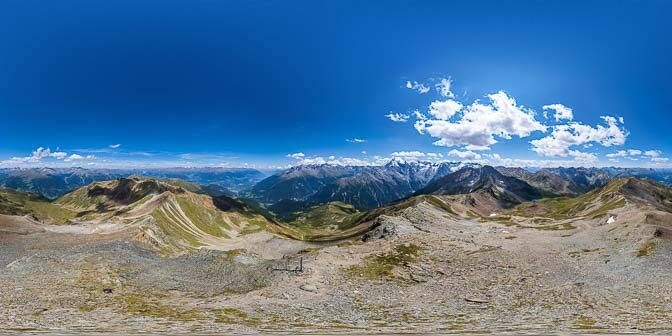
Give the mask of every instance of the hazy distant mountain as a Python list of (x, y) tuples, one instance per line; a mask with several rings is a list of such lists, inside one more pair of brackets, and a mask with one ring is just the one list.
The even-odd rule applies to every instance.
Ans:
[(666, 184), (672, 184), (672, 170), (645, 168), (619, 168), (615, 167), (595, 168), (544, 168), (534, 171), (521, 168), (501, 167), (496, 167), (497, 170), (504, 175), (516, 177), (526, 182), (540, 190), (547, 196), (560, 195), (564, 195), (575, 196), (605, 185), (614, 179), (632, 177), (649, 179)]
[(133, 175), (139, 175), (163, 178), (175, 178), (202, 185), (209, 190), (207, 194), (217, 194), (226, 195), (249, 188), (264, 178), (264, 174), (254, 169), (234, 168), (184, 168), (150, 169), (131, 170), (127, 169), (87, 169), (75, 167), (76, 168), (42, 168), (20, 169), (8, 169), (0, 170), (0, 187), (36, 193), (48, 198), (53, 199), (58, 197), (77, 188), (87, 185), (93, 182), (110, 180)]
[(64, 169), (44, 168), (34, 168), (32, 169), (15, 169), (5, 170), (0, 176), (0, 187), (36, 193), (48, 198), (56, 198), (72, 190), (96, 181), (110, 180), (124, 175), (120, 172), (115, 172), (107, 170), (89, 170), (81, 168), (68, 168)]
[(295, 167), (272, 176), (257, 184), (251, 191), (253, 197), (265, 203), (274, 203), (285, 200), (305, 201), (309, 204), (319, 204), (338, 201), (350, 204), (360, 209), (368, 209), (384, 205), (409, 195), (433, 180), (450, 173), (458, 168), (462, 164), (447, 162), (438, 163), (424, 162), (408, 162), (401, 160), (393, 160), (383, 166), (338, 166), (325, 164), (321, 165), (309, 165)]
[(260, 181), (264, 179), (266, 175), (256, 169), (246, 168), (223, 168), (215, 167), (209, 168), (172, 168), (150, 169), (140, 169), (133, 172), (145, 176), (164, 178), (175, 178), (203, 185), (217, 185), (237, 193), (251, 188)]
[(479, 191), (482, 192), (488, 192), (501, 202), (508, 205), (512, 205), (539, 198), (543, 195), (540, 191), (522, 180), (511, 176), (503, 175), (494, 168), (490, 166), (484, 166), (482, 167), (467, 167), (436, 180), (430, 183), (425, 187), (416, 192), (416, 195), (446, 195), (467, 194)]

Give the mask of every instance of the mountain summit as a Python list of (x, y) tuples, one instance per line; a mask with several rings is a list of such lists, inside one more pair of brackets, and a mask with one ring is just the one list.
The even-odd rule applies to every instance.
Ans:
[(540, 198), (542, 194), (536, 189), (527, 183), (517, 178), (503, 175), (494, 168), (490, 166), (484, 166), (482, 167), (467, 167), (432, 182), (415, 193), (417, 195), (427, 194), (438, 195), (444, 195), (467, 194), (475, 192), (486, 192), (493, 196), (504, 204), (510, 206), (527, 201)]

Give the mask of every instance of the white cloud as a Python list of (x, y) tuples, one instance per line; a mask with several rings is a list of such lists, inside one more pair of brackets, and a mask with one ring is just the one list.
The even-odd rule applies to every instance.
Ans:
[(549, 104), (551, 105), (546, 105), (542, 107), (544, 111), (550, 110), (554, 110), (555, 111), (554, 116), (555, 120), (558, 121), (565, 120), (569, 120), (569, 121), (573, 120), (573, 112), (571, 108), (567, 107), (562, 104)]
[(569, 150), (569, 156), (575, 157), (574, 158), (574, 159), (580, 162), (590, 163), (599, 161), (598, 160), (598, 158), (595, 154), (591, 153), (583, 152), (576, 150)]
[(399, 158), (407, 160), (416, 160), (420, 158), (426, 157), (426, 153), (425, 153), (418, 151), (399, 151), (391, 154), (392, 157)]
[(78, 154), (73, 154), (64, 160), (64, 161), (68, 162), (81, 160), (85, 159), (85, 157)]
[(610, 116), (603, 116), (606, 126), (600, 125), (594, 127), (576, 122), (573, 122), (566, 125), (559, 125), (553, 126), (553, 132), (548, 136), (537, 140), (529, 141), (533, 145), (532, 150), (543, 156), (552, 157), (565, 157), (571, 155), (570, 148), (574, 146), (583, 145), (590, 143), (597, 143), (607, 147), (614, 145), (623, 145), (629, 133), (619, 126), (616, 119)]
[(406, 122), (411, 117), (407, 114), (397, 113), (392, 113), (388, 114), (384, 116), (388, 118), (392, 121), (397, 122)]
[(627, 151), (623, 150), (620, 150), (614, 153), (606, 154), (606, 157), (610, 158), (623, 157), (624, 157), (628, 155)]
[(299, 160), (304, 158), (305, 156), (305, 154), (301, 152), (297, 152), (299, 153), (287, 154), (286, 157), (293, 158)]
[(64, 160), (64, 161), (68, 162), (86, 160), (92, 160), (96, 159), (96, 156), (94, 155), (87, 155), (85, 156), (77, 154), (72, 154)]
[(648, 159), (652, 162), (665, 162), (669, 159), (665, 158), (659, 158), (662, 153), (660, 150), (650, 150), (644, 151), (637, 149), (629, 149), (627, 150), (620, 150), (616, 152), (612, 153), (606, 154), (606, 157), (611, 161), (618, 162), (617, 158), (624, 158), (633, 161), (637, 161), (640, 159)]
[(412, 81), (407, 81), (406, 84), (406, 88), (414, 90), (421, 94), (424, 94), (429, 92), (430, 88), (427, 86), (423, 84), (416, 81), (410, 82)]
[(368, 141), (364, 139), (354, 138), (352, 139), (347, 139), (344, 141), (351, 143), (363, 143)]
[[(439, 120), (448, 120), (463, 108), (462, 104), (454, 100), (449, 99), (444, 101), (435, 101), (430, 104), (428, 113), (433, 116)], [(416, 113), (416, 119), (418, 116)]]
[(497, 136), (506, 139), (511, 139), (513, 135), (521, 138), (529, 136), (536, 131), (545, 131), (547, 127), (536, 120), (533, 111), (517, 105), (515, 99), (500, 91), (497, 93), (488, 95), (491, 104), (485, 105), (477, 101), (467, 107), (461, 115), (460, 119), (454, 122), (439, 119), (417, 120), (414, 126), (418, 132), (429, 135), (439, 139), (433, 143), (439, 146), (464, 146), (469, 150), (487, 150), (492, 145), (498, 142), (494, 137)]
[(65, 152), (54, 152), (49, 156), (56, 158), (58, 160), (65, 159), (63, 158), (67, 157), (67, 153)]
[(32, 153), (32, 158), (39, 161), (40, 160), (47, 157), (51, 156), (51, 150), (48, 148), (39, 147), (34, 151)]
[(121, 147), (121, 144), (113, 144), (108, 146), (110, 147), (108, 148), (116, 149)]
[(451, 90), (452, 80), (449, 78), (442, 78), (439, 83), (436, 84), (435, 87), (437, 91), (441, 96), (445, 97), (454, 98), (454, 95)]
[(414, 110), (413, 113), (416, 119), (422, 120), (426, 120), (428, 118), (425, 115), (418, 110)]
[(521, 159), (504, 158), (495, 153), (492, 154), (483, 154), (484, 158), (475, 162), (495, 166), (518, 167), (538, 167), (542, 168), (549, 167), (591, 167), (596, 165), (596, 157), (592, 156), (579, 156), (570, 160), (557, 160), (559, 159), (547, 160)]
[(643, 153), (645, 154), (643, 155), (648, 156), (653, 158), (658, 157), (663, 153), (659, 150), (648, 150)]
[(40, 163), (44, 159), (49, 158), (53, 158), (57, 160), (62, 160), (67, 156), (67, 152), (56, 151), (58, 152), (53, 152), (48, 148), (40, 147), (33, 151), (31, 156), (21, 157), (13, 157), (7, 160), (0, 161), (0, 164), (5, 165), (22, 165)]
[(457, 157), (463, 160), (479, 160), (481, 159), (481, 155), (472, 151), (466, 150), (468, 151), (461, 151), (454, 149), (447, 153), (452, 156)]

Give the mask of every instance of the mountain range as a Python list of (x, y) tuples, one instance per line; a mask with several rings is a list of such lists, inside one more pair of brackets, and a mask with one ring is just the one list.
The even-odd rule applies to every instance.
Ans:
[(633, 168), (555, 168), (530, 169), (511, 167), (484, 168), (479, 165), (454, 162), (444, 162), (436, 163), (395, 159), (382, 166), (345, 166), (328, 164), (295, 166), (268, 176), (255, 169), (207, 168), (138, 169), (132, 170), (68, 168), (0, 169), (0, 187), (33, 193), (48, 199), (55, 199), (71, 191), (98, 181), (104, 181), (135, 176), (151, 177), (167, 183), (178, 184), (185, 182), (182, 186), (189, 191), (214, 196), (234, 196), (252, 200), (265, 205), (271, 212), (282, 217), (292, 217), (292, 213), (315, 206), (332, 202), (341, 202), (363, 211), (387, 205), (415, 194), (452, 194), (467, 193), (482, 189), (496, 195), (498, 199), (509, 197), (504, 203), (511, 204), (542, 197), (577, 196), (604, 185), (615, 178), (634, 177), (653, 180), (666, 184), (672, 184), (672, 170)]
[(149, 169), (88, 169), (76, 167), (72, 168), (46, 168), (10, 169), (0, 169), (0, 187), (36, 193), (50, 199), (55, 199), (75, 189), (97, 181), (104, 181), (134, 175), (179, 179), (216, 189), (223, 194), (234, 194), (240, 191), (248, 189), (267, 176), (256, 169), (238, 168), (171, 168)]
[[(668, 292), (672, 221), (672, 189), (649, 178), (621, 177), (593, 170), (534, 171), (472, 165), (444, 166), (451, 172), (439, 173), (439, 167), (395, 162), (377, 171), (367, 168), (346, 177), (335, 178), (329, 173), (348, 170), (329, 166), (292, 169), (297, 180), (287, 179), (283, 188), (291, 188), (298, 181), (328, 185), (348, 180), (348, 189), (362, 183), (400, 198), (368, 210), (337, 200), (311, 204), (313, 194), (301, 200), (283, 199), (270, 205), (223, 194), (221, 190), (174, 178), (161, 178), (136, 175), (93, 182), (51, 200), (35, 193), (0, 188), (0, 264), (3, 288), (0, 304), (18, 317), (48, 321), (53, 317), (75, 329), (83, 319), (96, 318), (145, 330), (148, 323), (157, 325), (185, 323), (225, 334), (233, 325), (244, 325), (248, 331), (296, 327), (298, 319), (312, 319), (311, 329), (361, 331), (362, 323), (351, 323), (343, 317), (376, 312), (390, 302), (398, 302), (403, 311), (381, 310), (377, 320), (393, 315), (407, 325), (413, 325), (412, 309), (421, 308), (418, 325), (431, 318), (432, 323), (445, 323), (445, 317), (464, 310), (493, 314), (491, 318), (518, 318), (521, 307), (529, 307), (530, 317), (554, 308), (547, 321), (553, 321), (562, 313), (590, 326), (592, 321), (573, 315), (574, 302), (581, 308), (587, 295), (604, 317), (628, 303), (636, 314), (642, 294), (657, 307), (668, 301), (658, 293)], [(619, 290), (603, 285), (612, 280)], [(628, 325), (647, 316), (639, 314)], [(311, 178), (299, 178), (305, 169)], [(440, 309), (441, 315), (424, 314)], [(483, 308), (502, 306), (493, 312)], [(338, 315), (338, 324), (328, 324)]]
[(285, 200), (303, 201), (309, 204), (319, 204), (337, 201), (350, 204), (359, 209), (369, 209), (381, 206), (408, 196), (424, 186), (431, 181), (456, 171), (465, 164), (453, 162), (443, 162), (439, 163), (398, 160), (394, 159), (383, 166), (341, 166), (325, 164), (317, 165), (298, 166), (274, 175), (262, 181), (249, 191), (249, 196), (261, 202), (270, 204)]

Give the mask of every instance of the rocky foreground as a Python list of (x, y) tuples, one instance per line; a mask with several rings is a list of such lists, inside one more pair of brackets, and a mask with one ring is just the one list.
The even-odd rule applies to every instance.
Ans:
[(487, 195), (434, 196), (375, 217), (371, 230), (362, 236), (331, 243), (308, 243), (278, 236), (266, 231), (251, 233), (228, 249), (202, 249), (178, 256), (162, 256), (137, 237), (137, 228), (108, 230), (103, 223), (62, 226), (41, 224), (27, 216), (0, 216), (0, 331), (133, 333), (140, 332), (203, 333), (385, 333), (408, 332), (424, 333), (521, 332), (672, 333), (672, 247), (670, 241), (672, 218), (665, 194), (646, 192), (647, 185), (634, 181), (622, 181), (579, 199), (525, 204), (508, 211), (488, 202)]

